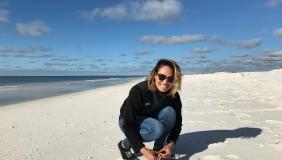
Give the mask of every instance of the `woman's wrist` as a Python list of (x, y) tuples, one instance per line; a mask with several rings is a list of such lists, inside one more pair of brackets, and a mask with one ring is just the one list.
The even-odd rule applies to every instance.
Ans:
[(167, 144), (169, 148), (173, 149), (175, 145), (175, 142), (173, 141), (169, 141), (168, 144)]
[(146, 152), (147, 148), (146, 147), (142, 147), (140, 150), (140, 153), (144, 154)]
[(170, 140), (169, 139), (168, 144), (173, 144), (174, 146), (176, 142), (172, 140)]
[(151, 152), (151, 150), (145, 147), (144, 147), (140, 149), (140, 153), (144, 154), (142, 155), (149, 153), (147, 152)]
[(169, 143), (167, 144), (171, 147), (174, 147), (174, 143)]

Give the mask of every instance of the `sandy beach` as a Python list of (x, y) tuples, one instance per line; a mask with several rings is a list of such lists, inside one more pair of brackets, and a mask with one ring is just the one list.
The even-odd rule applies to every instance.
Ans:
[[(272, 70), (274, 71), (256, 72), (228, 73), (223, 72), (211, 74), (187, 75), (183, 76), (183, 87), (180, 93), (182, 101), (183, 127), (181, 134), (175, 149), (175, 153), (184, 160), (188, 159), (195, 160), (282, 160), (282, 70)], [(143, 78), (125, 84), (110, 86), (82, 92), (42, 99), (0, 107), (0, 160), (114, 160), (121, 159), (117, 146), (118, 141), (124, 137), (118, 126), (118, 119), (120, 106), (128, 94), (129, 89)], [(151, 143), (145, 145), (151, 146)]]

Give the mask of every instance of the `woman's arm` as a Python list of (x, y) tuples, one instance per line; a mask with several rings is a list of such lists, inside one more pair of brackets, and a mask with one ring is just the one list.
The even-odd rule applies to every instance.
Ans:
[(175, 100), (173, 106), (176, 112), (176, 121), (175, 125), (169, 134), (169, 136), (167, 138), (167, 143), (170, 143), (172, 140), (175, 144), (180, 134), (182, 127), (182, 112), (181, 114), (182, 105), (179, 93), (176, 93), (175, 98)]
[(152, 150), (145, 147), (144, 147), (140, 149), (140, 151), (142, 154), (142, 156), (143, 154), (145, 158), (146, 156), (146, 159), (151, 160), (157, 160), (158, 153), (157, 152)]
[(143, 90), (139, 87), (137, 86), (135, 86), (130, 90), (129, 95), (124, 103), (124, 114), (123, 118), (124, 124), (123, 128), (126, 136), (131, 144), (133, 149), (135, 152), (139, 152), (141, 148), (145, 147), (144, 143), (143, 145), (141, 134), (140, 136), (137, 126), (136, 119), (136, 115), (138, 111), (143, 104), (142, 99), (142, 95)]

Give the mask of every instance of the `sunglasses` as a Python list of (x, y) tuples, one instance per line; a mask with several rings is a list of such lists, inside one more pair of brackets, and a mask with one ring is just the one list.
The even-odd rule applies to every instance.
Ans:
[(174, 81), (174, 77), (172, 76), (167, 77), (163, 74), (157, 74), (158, 77), (160, 81), (165, 81), (163, 80), (167, 79), (167, 82), (172, 83)]

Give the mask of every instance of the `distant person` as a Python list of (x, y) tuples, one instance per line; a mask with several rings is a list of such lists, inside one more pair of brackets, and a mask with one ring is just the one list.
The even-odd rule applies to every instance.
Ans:
[[(131, 147), (135, 153), (140, 153), (149, 160), (156, 160), (162, 157), (163, 159), (170, 158), (174, 147), (181, 131), (182, 123), (182, 116), (181, 111), (182, 105), (180, 97), (178, 92), (181, 88), (181, 71), (177, 63), (171, 60), (161, 59), (157, 63), (145, 81), (139, 83), (132, 87), (127, 98), (125, 100), (120, 109), (119, 125), (126, 137), (125, 139), (120, 141), (118, 145), (120, 151), (123, 159), (128, 160), (137, 160), (136, 156), (131, 151)], [(153, 149), (149, 149), (142, 143), (154, 141), (154, 145)]]

